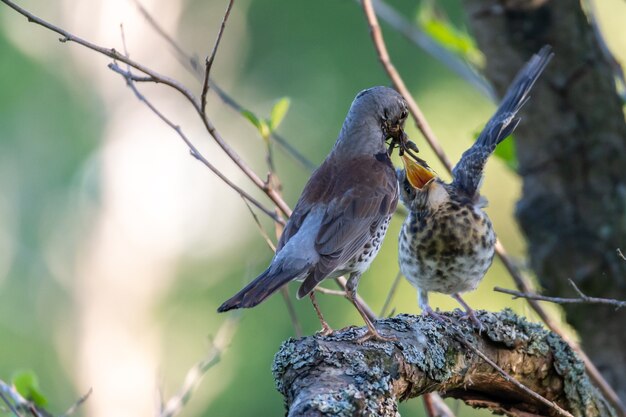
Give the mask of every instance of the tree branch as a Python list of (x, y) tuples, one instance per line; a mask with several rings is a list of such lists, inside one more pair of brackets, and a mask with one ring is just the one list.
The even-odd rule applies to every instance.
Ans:
[(580, 291), (576, 285), (570, 279), (570, 283), (580, 296), (577, 298), (551, 297), (538, 294), (530, 294), (494, 286), (494, 291), (512, 295), (514, 299), (519, 298), (534, 299), (532, 300), (545, 301), (560, 304), (602, 304), (614, 306), (617, 309), (626, 307), (626, 301), (622, 301), (614, 299), (601, 298), (588, 296)]
[(229, 0), (229, 2), (220, 26), (216, 40), (210, 56), (206, 59), (203, 83), (201, 93), (201, 109), (202, 113), (205, 113), (206, 107), (206, 98), (209, 87), (210, 74), (213, 63), (219, 46), (225, 29), (226, 23), (231, 11), (232, 7), (234, 3), (234, 0)]
[(270, 198), (285, 215), (290, 216), (291, 210), (278, 192), (270, 187), (253, 171), (222, 137), (216, 129), (211, 120), (202, 112), (200, 103), (190, 90), (177, 80), (158, 73), (150, 68), (127, 57), (112, 48), (105, 48), (83, 39), (40, 18), (20, 7), (10, 0), (0, 0), (13, 9), (27, 18), (29, 22), (35, 23), (61, 35), (61, 42), (73, 42), (113, 59), (127, 64), (150, 77), (154, 78), (154, 83), (161, 83), (174, 89), (180, 93), (190, 102), (209, 134), (228, 156), (249, 179)]
[[(354, 342), (366, 329), (350, 327), (327, 337), (313, 336), (285, 342), (275, 357), (273, 371), (278, 390), (284, 395), (290, 416), (349, 416), (354, 415), (397, 416), (397, 402), (437, 391), (448, 397), (458, 398), (475, 407), (482, 407), (511, 416), (554, 416), (558, 415), (615, 416), (613, 411), (585, 374), (583, 365), (568, 345), (556, 335), (517, 316), (510, 309), (497, 313), (480, 312), (479, 317), (486, 329), (479, 336), (466, 322), (450, 325), (419, 316), (403, 315), (376, 322), (383, 335), (397, 338), (396, 342), (369, 342), (358, 344)], [(512, 381), (488, 364), (475, 352), (480, 352), (517, 382)], [(555, 406), (549, 405), (520, 388), (519, 382)], [(456, 322), (461, 316), (460, 312), (444, 313)], [(467, 343), (475, 347), (476, 351), (466, 349)]]

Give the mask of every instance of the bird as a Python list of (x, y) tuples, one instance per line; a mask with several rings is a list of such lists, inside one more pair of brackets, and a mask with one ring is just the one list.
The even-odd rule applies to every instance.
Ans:
[(491, 221), (484, 210), (487, 201), (479, 195), (485, 163), (498, 145), (515, 130), (520, 120), (517, 114), (528, 99), (531, 89), (553, 56), (550, 46), (545, 46), (526, 63), (509, 87), (498, 108), (471, 147), (463, 153), (460, 160), (452, 171), (452, 181), (447, 183), (437, 176), (424, 160), (417, 158), (412, 159), (401, 153), (404, 169), (397, 169), (401, 201), (407, 208), (409, 213), (403, 223), (399, 237), (398, 256), (401, 272), (417, 290), (419, 306), (424, 314), (443, 320), (443, 316), (433, 311), (428, 302), (428, 292), (437, 292), (450, 295), (458, 301), (465, 310), (464, 317), (470, 319), (478, 328), (482, 328), (473, 310), (462, 298), (460, 294), (476, 289), (492, 263), (494, 256), (496, 237)]
[(297, 292), (298, 299), (309, 295), (322, 325), (322, 334), (329, 334), (333, 331), (323, 318), (315, 299), (314, 289), (322, 280), (349, 274), (345, 295), (355, 306), (367, 325), (368, 331), (360, 341), (372, 339), (389, 340), (378, 333), (374, 325), (355, 298), (360, 277), (368, 268), (380, 249), (391, 218), (396, 209), (399, 193), (396, 172), (389, 155), (394, 146), (386, 147), (388, 139), (393, 145), (404, 144), (408, 139), (403, 129), (408, 114), (406, 102), (399, 93), (388, 87), (379, 86), (360, 91), (353, 101), (332, 150), (307, 182), (284, 229), (277, 245), (275, 254), (268, 268), (241, 290), (218, 308), (218, 312), (254, 307), (290, 281), (302, 281)]

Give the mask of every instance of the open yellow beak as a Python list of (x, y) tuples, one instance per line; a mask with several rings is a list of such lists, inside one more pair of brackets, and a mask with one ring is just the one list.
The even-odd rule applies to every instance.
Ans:
[(424, 160), (422, 164), (415, 161), (409, 157), (405, 153), (401, 156), (405, 169), (407, 178), (409, 182), (413, 187), (417, 189), (421, 189), (437, 175), (428, 166)]

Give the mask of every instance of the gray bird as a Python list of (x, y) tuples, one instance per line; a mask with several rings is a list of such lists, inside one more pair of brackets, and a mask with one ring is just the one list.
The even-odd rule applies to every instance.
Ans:
[(309, 295), (321, 321), (324, 333), (332, 332), (315, 303), (314, 289), (324, 279), (349, 274), (346, 296), (355, 306), (368, 326), (369, 332), (362, 340), (372, 338), (383, 339), (356, 300), (356, 291), (361, 274), (367, 269), (379, 250), (398, 201), (398, 187), (396, 173), (386, 150), (386, 139), (397, 145), (407, 140), (402, 128), (407, 117), (407, 106), (404, 100), (395, 90), (385, 87), (373, 87), (359, 93), (353, 101), (333, 149), (318, 169), (312, 174), (301, 195), (278, 243), (276, 253), (269, 267), (248, 285), (218, 308), (218, 313), (233, 309), (254, 307), (287, 283), (295, 280), (302, 281), (297, 293), (298, 298)]
[(493, 261), (496, 238), (490, 219), (484, 211), (485, 201), (479, 193), (485, 163), (498, 144), (513, 132), (520, 120), (516, 115), (528, 99), (530, 90), (552, 57), (551, 49), (545, 46), (539, 53), (533, 56), (513, 81), (499, 107), (471, 148), (466, 151), (452, 171), (453, 181), (447, 184), (435, 175), (425, 162), (419, 159), (412, 160), (403, 155), (405, 170), (399, 170), (400, 199), (410, 212), (402, 227), (399, 239), (399, 260), (401, 272), (417, 288), (419, 305), (424, 314), (442, 318), (429, 307), (428, 292), (433, 291), (451, 295), (464, 307), (470, 319), (480, 327), (473, 311), (461, 297), (460, 293), (475, 290)]

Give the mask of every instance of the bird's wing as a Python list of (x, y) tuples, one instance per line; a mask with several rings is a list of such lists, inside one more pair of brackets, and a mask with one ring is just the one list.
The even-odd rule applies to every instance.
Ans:
[(302, 297), (312, 290), (319, 282), (355, 256), (376, 231), (382, 222), (396, 210), (398, 196), (398, 189), (395, 171), (389, 160), (380, 160), (371, 157), (350, 162), (338, 168), (330, 189), (332, 198), (327, 201), (327, 209), (321, 222), (315, 243), (315, 249), (321, 257), (312, 274), (307, 277), (298, 291), (298, 296)]
[(517, 75), (507, 91), (496, 112), (489, 121), (471, 148), (464, 152), (459, 162), (454, 168), (452, 172), (454, 178), (453, 186), (471, 198), (475, 197), (480, 186), (484, 166), (487, 160), (498, 144), (513, 132), (520, 120), (516, 115), (528, 99), (530, 90), (553, 56), (550, 46), (544, 46), (538, 53), (533, 56)]

